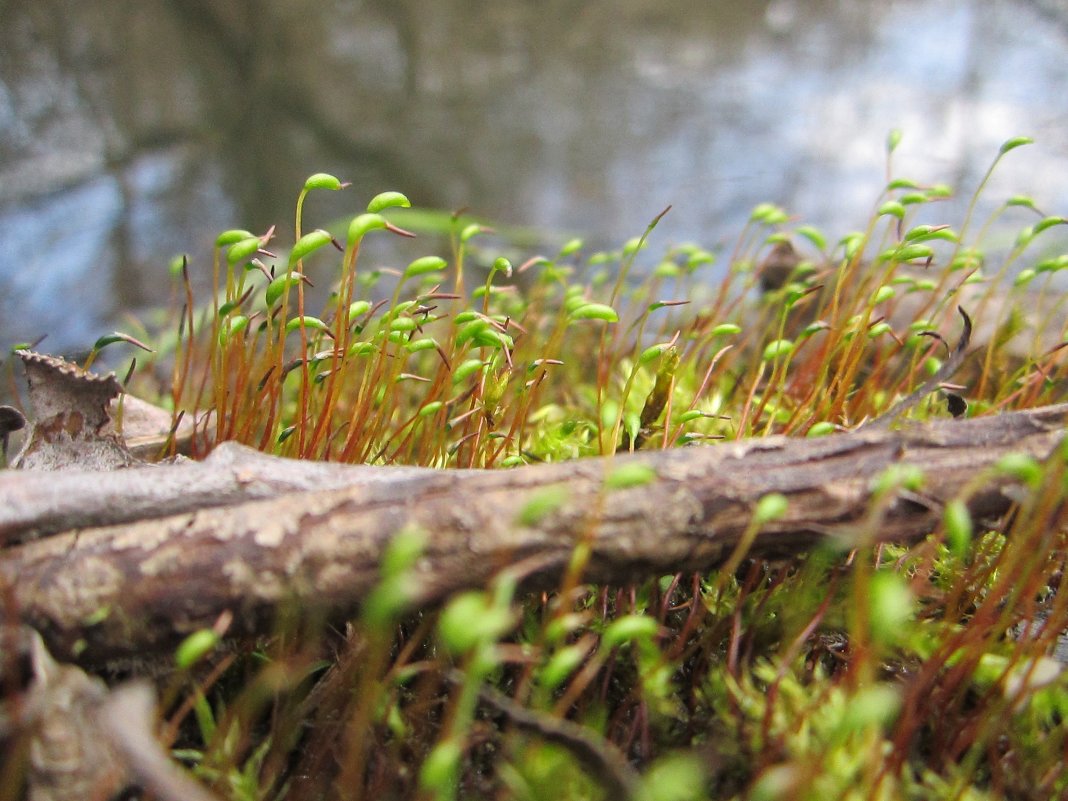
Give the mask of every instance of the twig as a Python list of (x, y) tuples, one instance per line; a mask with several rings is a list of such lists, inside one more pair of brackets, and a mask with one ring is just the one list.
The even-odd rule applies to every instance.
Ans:
[(870, 429), (890, 428), (894, 421), (909, 411), (944, 383), (952, 378), (962, 365), (972, 333), (972, 321), (962, 306), (956, 307), (963, 319), (964, 326), (960, 339), (949, 357), (935, 373), (925, 382), (883, 415), (865, 424), (859, 428)]
[[(761, 527), (752, 544), (755, 554), (793, 554), (830, 535), (849, 548), (863, 525), (875, 479), (891, 465), (914, 465), (927, 476), (921, 491), (891, 501), (877, 535), (904, 543), (925, 536), (940, 524), (942, 505), (964, 493), (975, 520), (1005, 513), (1013, 503), (1016, 479), (990, 468), (1009, 452), (1045, 460), (1061, 443), (1068, 404), (988, 417), (913, 425), (899, 431), (874, 429), (815, 439), (768, 438), (718, 445), (480, 472), (423, 471), (332, 490), (299, 492), (271, 499), (112, 526), (80, 529), (0, 550), (0, 613), (39, 629), (55, 653), (84, 662), (161, 653), (194, 630), (210, 627), (224, 609), (234, 612), (233, 634), (264, 633), (279, 606), (288, 603), (341, 615), (352, 612), (379, 582), (381, 554), (398, 532), (417, 528), (430, 535), (407, 591), (411, 607), (430, 605), (461, 589), (484, 586), (501, 568), (529, 558), (537, 566), (523, 584), (531, 589), (557, 587), (579, 540), (591, 548), (584, 581), (618, 583), (720, 565), (751, 525), (753, 510), (763, 495), (778, 491), (789, 500), (784, 516)], [(637, 465), (642, 481), (616, 483)]]
[[(631, 766), (622, 752), (610, 742), (593, 734), (591, 730), (574, 722), (524, 707), (492, 687), (485, 685), (479, 689), (479, 702), (502, 715), (518, 730), (535, 735), (547, 741), (561, 746), (571, 753), (593, 777), (602, 784), (608, 797), (625, 800), (637, 798), (641, 782), (640, 774)], [(465, 681), (463, 674), (454, 670), (448, 673), (449, 682), (459, 685)]]

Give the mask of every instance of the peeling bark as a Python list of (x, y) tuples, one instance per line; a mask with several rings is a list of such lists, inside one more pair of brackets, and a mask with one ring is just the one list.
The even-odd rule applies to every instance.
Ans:
[(165, 466), (151, 465), (104, 472), (84, 469), (53, 471), (0, 470), (0, 546), (72, 529), (148, 520), (202, 509), (276, 497), (290, 493), (384, 482), (416, 481), (440, 471), (410, 467), (378, 467), (280, 459), (235, 443), (222, 443), (202, 462), (189, 461)]
[[(337, 488), (310, 490), (128, 523), (79, 529), (0, 550), (0, 603), (8, 620), (19, 619), (40, 631), (57, 657), (95, 664), (118, 657), (160, 654), (194, 629), (210, 626), (225, 610), (234, 613), (234, 634), (260, 632), (280, 604), (295, 602), (309, 609), (339, 613), (354, 610), (377, 583), (381, 552), (398, 532), (414, 527), (427, 533), (427, 547), (415, 570), (418, 581), (409, 600), (413, 606), (434, 603), (456, 590), (483, 585), (500, 569), (524, 560), (528, 587), (550, 587), (560, 580), (577, 542), (589, 542), (591, 555), (585, 579), (611, 583), (716, 566), (727, 559), (750, 522), (755, 503), (768, 492), (782, 492), (789, 501), (786, 516), (761, 528), (751, 548), (758, 554), (791, 554), (826, 536), (848, 547), (875, 539), (910, 542), (937, 528), (943, 504), (983, 477), (982, 487), (967, 499), (975, 517), (1003, 514), (1012, 504), (1011, 480), (986, 469), (1010, 451), (1046, 459), (1061, 442), (1068, 404), (975, 419), (910, 426), (898, 431), (868, 430), (811, 440), (776, 438), (487, 472), (371, 470), (380, 478)], [(921, 492), (902, 492), (888, 507), (874, 531), (862, 529), (873, 479), (892, 464), (915, 465), (927, 475)], [(656, 476), (642, 485), (612, 490), (605, 479), (634, 463), (649, 466)], [(334, 469), (259, 456), (279, 475)], [(161, 483), (184, 466), (150, 467)], [(63, 525), (78, 525), (76, 516), (64, 518)]]

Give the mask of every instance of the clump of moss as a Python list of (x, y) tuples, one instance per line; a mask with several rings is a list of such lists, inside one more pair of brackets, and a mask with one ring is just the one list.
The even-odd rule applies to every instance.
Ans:
[[(507, 570), (491, 588), (453, 598), (442, 610), (405, 615), (401, 599), (422, 545), (418, 532), (398, 542), (384, 565), (381, 589), (344, 636), (292, 615), (254, 653), (217, 659), (207, 676), (191, 669), (212, 650), (186, 657), (169, 729), (192, 768), (225, 798), (602, 798), (623, 792), (644, 798), (860, 799), (1060, 797), (1068, 788), (1063, 762), (1068, 681), (1048, 654), (1068, 622), (1068, 596), (1057, 592), (1065, 561), (1064, 460), (1041, 465), (1018, 461), (1001, 467), (1027, 478), (1014, 514), (1002, 521), (970, 520), (964, 504), (951, 504), (927, 541), (914, 547), (872, 546), (846, 554), (827, 548), (777, 564), (739, 558), (714, 574), (658, 577), (627, 588), (583, 584), (580, 559), (559, 592), (520, 597)], [(1007, 255), (989, 256), (972, 220), (975, 199), (958, 225), (937, 218), (948, 187), (895, 178), (881, 191), (868, 227), (834, 240), (769, 203), (757, 207), (729, 251), (675, 243), (650, 261), (659, 215), (640, 236), (612, 252), (586, 253), (580, 239), (516, 265), (481, 248), (482, 225), (457, 217), (448, 225), (451, 248), (394, 270), (363, 265), (359, 250), (366, 236), (404, 235), (407, 199), (394, 191), (377, 196), (345, 226), (302, 233), (301, 209), (308, 192), (343, 189), (337, 178), (316, 174), (299, 193), (296, 238), (285, 254), (272, 245), (272, 232), (227, 231), (217, 239), (213, 267), (217, 293), (198, 307), (185, 268), (177, 273), (186, 297), (173, 346), (173, 407), (195, 417), (208, 442), (233, 439), (288, 457), (356, 462), (490, 468), (773, 434), (819, 437), (879, 416), (938, 369), (959, 329), (956, 306), (965, 306), (977, 322), (978, 346), (952, 396), (966, 398), (969, 416), (1064, 400), (1064, 316), (1051, 281), (1068, 256), (1043, 253), (1024, 266), (1042, 232), (1065, 219), (1041, 215), (1028, 198), (1011, 198), (996, 212), (1034, 215)], [(949, 415), (943, 392), (913, 412), (920, 417)], [(324, 308), (309, 309), (308, 278), (329, 287)], [(1007, 141), (996, 160), (1027, 140)], [(759, 514), (776, 515), (774, 498)]]

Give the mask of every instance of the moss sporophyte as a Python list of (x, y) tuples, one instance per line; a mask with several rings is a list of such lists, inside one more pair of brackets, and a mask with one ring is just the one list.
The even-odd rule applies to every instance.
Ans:
[[(725, 798), (1054, 798), (1068, 793), (1064, 762), (1068, 684), (1049, 656), (1068, 624), (1068, 603), (1056, 589), (1064, 566), (1064, 460), (1007, 456), (983, 475), (1012, 495), (1013, 513), (994, 521), (983, 514), (978, 482), (955, 497), (930, 497), (931, 472), (899, 468), (865, 479), (837, 474), (821, 490), (828, 509), (868, 497), (864, 511), (809, 533), (828, 544), (766, 562), (749, 551), (758, 538), (802, 530), (796, 490), (762, 492), (752, 503), (717, 510), (741, 519), (741, 537), (722, 546), (721, 567), (698, 575), (636, 576), (628, 587), (589, 584), (599, 524), (624, 519), (679, 475), (642, 464), (643, 451), (676, 447), (753, 448), (762, 436), (808, 437), (812, 448), (832, 448), (840, 431), (984, 416), (1064, 402), (1067, 321), (1057, 275), (1068, 263), (1057, 235), (1065, 221), (1023, 194), (1009, 197), (984, 219), (985, 174), (955, 220), (945, 186), (894, 174), (890, 136), (887, 181), (873, 192), (872, 215), (863, 229), (837, 237), (803, 223), (775, 204), (760, 204), (726, 246), (673, 242), (667, 209), (621, 247), (594, 253), (570, 236), (533, 253), (503, 240), (486, 219), (413, 209), (404, 194), (384, 191), (343, 221), (305, 230), (304, 205), (309, 192), (356, 192), (334, 176), (315, 174), (299, 189), (292, 239), (236, 228), (219, 235), (209, 267), (180, 259), (170, 334), (142, 353), (124, 390), (159, 397), (158, 376), (170, 369), (167, 407), (195, 423), (194, 458), (229, 440), (282, 456), (347, 463), (507, 470), (586, 457), (608, 457), (587, 496), (565, 481), (538, 485), (489, 528), (506, 539), (568, 524), (571, 552), (553, 554), (561, 581), (527, 592), (525, 552), (494, 583), (415, 609), (427, 586), (424, 560), (436, 548), (431, 496), (415, 492), (360, 614), (338, 628), (279, 612), (276, 633), (247, 652), (229, 652), (210, 627), (192, 632), (173, 656), (182, 674), (168, 690), (169, 731), (200, 778), (225, 798), (278, 799), (308, 781), (307, 795), (596, 798), (607, 785), (652, 798)], [(371, 263), (365, 240), (430, 232), (425, 254)], [(704, 509), (682, 484), (657, 500), (661, 520), (684, 519)], [(928, 539), (909, 547), (891, 542), (901, 514), (926, 509)], [(1018, 221), (1021, 231), (1005, 249), (988, 233), (991, 220)], [(141, 334), (101, 339), (98, 350), (137, 347)], [(191, 273), (212, 271), (211, 296), (197, 299)], [(1030, 140), (1014, 137), (996, 153), (990, 170)], [(436, 516), (453, 524), (489, 496)], [(5, 433), (19, 420), (0, 411)]]

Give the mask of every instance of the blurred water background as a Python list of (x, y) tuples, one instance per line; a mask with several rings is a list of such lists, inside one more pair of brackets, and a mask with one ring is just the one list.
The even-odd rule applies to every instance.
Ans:
[[(984, 214), (1016, 192), (1028, 193), (1045, 213), (1068, 213), (1068, 10), (1055, 0), (788, 0), (688, 3), (653, 0), (391, 0), (385, 3), (332, 0), (33, 0), (0, 2), (0, 347), (43, 336), (50, 351), (84, 348), (132, 314), (166, 301), (172, 286), (165, 267), (177, 252), (190, 252), (194, 274), (207, 275), (212, 240), (225, 227), (291, 231), (294, 199), (307, 174), (326, 170), (354, 183), (345, 193), (316, 193), (307, 208), (305, 229), (355, 214), (379, 190), (402, 190), (419, 206), (445, 210), (463, 207), (504, 225), (532, 226), (547, 247), (577, 233), (598, 246), (619, 246), (669, 203), (674, 208), (657, 230), (653, 250), (687, 239), (712, 247), (735, 237), (755, 203), (771, 200), (836, 237), (864, 224), (885, 181), (885, 141), (891, 128), (905, 132), (893, 166), (897, 175), (972, 191), (1004, 139), (1028, 134), (1037, 144), (1012, 152), (987, 189)], [(1035, 219), (1021, 208), (1005, 216), (1005, 237)], [(942, 207), (948, 222), (960, 222), (959, 202)], [(1052, 231), (1039, 247), (1064, 247)], [(419, 253), (440, 252), (440, 243), (421, 242)]]

